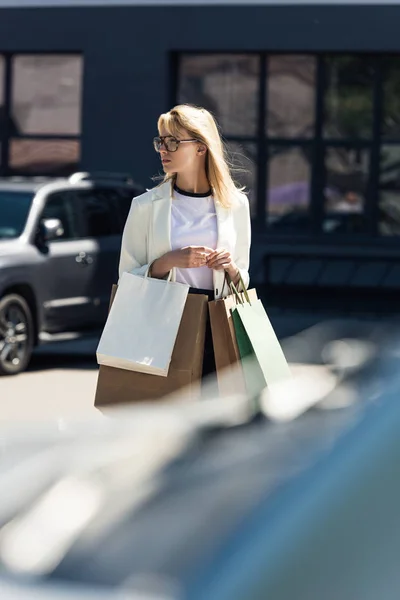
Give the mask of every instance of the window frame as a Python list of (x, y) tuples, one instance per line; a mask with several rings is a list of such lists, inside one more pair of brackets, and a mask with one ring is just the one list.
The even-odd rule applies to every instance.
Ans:
[[(172, 105), (179, 103), (180, 65), (185, 56), (194, 55), (215, 55), (222, 54), (241, 55), (246, 54), (258, 56), (260, 61), (258, 92), (257, 132), (255, 136), (234, 136), (224, 135), (225, 141), (254, 143), (257, 148), (257, 162), (256, 205), (252, 226), (256, 234), (267, 235), (271, 241), (288, 241), (289, 237), (292, 242), (305, 243), (315, 242), (321, 245), (331, 245), (333, 241), (345, 245), (371, 246), (371, 238), (378, 246), (389, 247), (398, 246), (398, 236), (382, 236), (379, 232), (380, 154), (382, 146), (400, 146), (400, 138), (385, 138), (382, 132), (383, 114), (385, 58), (392, 57), (400, 58), (400, 54), (344, 51), (338, 52), (308, 52), (253, 50), (247, 52), (240, 50), (201, 51), (180, 49), (172, 52), (170, 56), (171, 85), (169, 94)], [(315, 122), (314, 135), (308, 138), (286, 138), (270, 136), (266, 127), (268, 91), (268, 56), (294, 55), (309, 56), (316, 60), (315, 91)], [(339, 139), (328, 138), (324, 134), (324, 99), (327, 68), (326, 59), (330, 57), (351, 55), (371, 58), (373, 70), (372, 105), (372, 130), (370, 139), (353, 139), (346, 137)], [(268, 160), (270, 146), (311, 147), (312, 154), (310, 206), (311, 229), (306, 232), (278, 232), (268, 228), (267, 221), (267, 205), (265, 198), (268, 187)], [(347, 234), (333, 233), (328, 234), (323, 231), (324, 207), (321, 201), (325, 184), (325, 153), (329, 147), (363, 147), (370, 151), (370, 168), (366, 189), (364, 213), (366, 226), (364, 232)]]
[[(15, 175), (24, 176), (49, 175), (59, 176), (52, 172), (40, 171), (32, 173), (32, 171), (24, 171), (20, 169), (16, 170), (12, 168), (10, 160), (10, 149), (12, 140), (53, 141), (76, 141), (79, 145), (81, 157), (82, 133), (82, 118), (84, 71), (84, 57), (83, 52), (79, 50), (57, 51), (35, 51), (26, 50), (15, 52), (6, 52), (0, 51), (0, 54), (4, 61), (4, 73), (3, 88), (4, 92), (3, 105), (4, 118), (3, 129), (1, 133), (0, 168), (0, 177), (6, 177)], [(79, 100), (81, 108), (79, 118), (79, 134), (32, 134), (13, 132), (12, 129), (13, 108), (12, 104), (13, 100), (12, 95), (14, 74), (13, 69), (13, 59), (18, 56), (79, 56), (83, 64), (83, 74)], [(80, 157), (73, 171), (81, 169)]]

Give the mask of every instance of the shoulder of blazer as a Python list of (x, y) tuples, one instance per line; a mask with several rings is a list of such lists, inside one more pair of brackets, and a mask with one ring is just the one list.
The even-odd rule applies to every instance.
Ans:
[(248, 198), (246, 194), (238, 190), (237, 191), (234, 196), (234, 200), (232, 203), (232, 207), (231, 205), (232, 210), (237, 210), (241, 208), (246, 207), (248, 206), (249, 202)]
[(170, 194), (170, 182), (163, 182), (163, 183), (153, 188), (149, 189), (145, 192), (139, 196), (135, 197), (134, 200), (138, 205), (142, 207), (149, 206), (155, 201), (160, 199), (169, 198)]
[(225, 207), (216, 199), (216, 205), (220, 211), (235, 212), (240, 208), (248, 205), (248, 198), (246, 194), (236, 189), (233, 195), (232, 200), (229, 207)]

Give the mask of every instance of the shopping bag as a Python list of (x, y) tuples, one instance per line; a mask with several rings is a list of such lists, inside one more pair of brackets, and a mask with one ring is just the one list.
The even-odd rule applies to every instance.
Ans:
[(243, 372), (247, 390), (252, 395), (257, 394), (266, 387), (270, 387), (279, 382), (291, 378), (291, 372), (281, 346), (266, 312), (260, 300), (254, 300), (245, 292), (245, 300), (236, 294), (238, 302), (231, 310), (234, 327), (242, 364)]
[[(111, 367), (100, 364), (95, 397), (95, 407), (101, 407), (145, 401), (162, 400), (179, 391), (184, 391), (183, 397), (187, 400), (199, 400), (201, 393), (201, 383), (203, 360), (208, 296), (188, 294), (174, 347), (167, 377), (142, 373)], [(111, 308), (118, 286), (113, 285), (110, 303)]]
[(117, 291), (96, 351), (98, 364), (161, 376), (167, 376), (174, 346), (190, 286), (172, 282), (134, 275), (123, 272)]
[[(218, 387), (220, 394), (225, 395), (245, 392), (245, 387), (242, 370), (240, 364), (240, 354), (236, 339), (236, 336), (231, 311), (236, 305), (238, 301), (233, 293), (227, 297), (209, 302), (208, 306), (214, 351)], [(255, 289), (251, 289), (247, 293), (252, 302), (257, 300), (257, 293)], [(241, 295), (242, 301), (245, 300), (243, 293)]]

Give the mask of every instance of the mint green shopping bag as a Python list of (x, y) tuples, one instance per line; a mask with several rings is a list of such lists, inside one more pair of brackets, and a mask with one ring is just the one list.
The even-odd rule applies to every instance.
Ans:
[(290, 369), (280, 344), (266, 312), (260, 300), (251, 301), (246, 293), (244, 302), (231, 281), (231, 288), (237, 297), (237, 304), (231, 311), (238, 346), (247, 390), (251, 395), (258, 394), (262, 389), (292, 377)]

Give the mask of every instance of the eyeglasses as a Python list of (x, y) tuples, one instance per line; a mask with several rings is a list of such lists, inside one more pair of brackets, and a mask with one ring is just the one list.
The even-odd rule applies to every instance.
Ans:
[(168, 152), (174, 152), (178, 150), (179, 144), (183, 143), (192, 142), (197, 142), (200, 140), (195, 139), (179, 140), (172, 136), (162, 136), (153, 138), (153, 144), (156, 151), (159, 153), (163, 144), (165, 148)]

